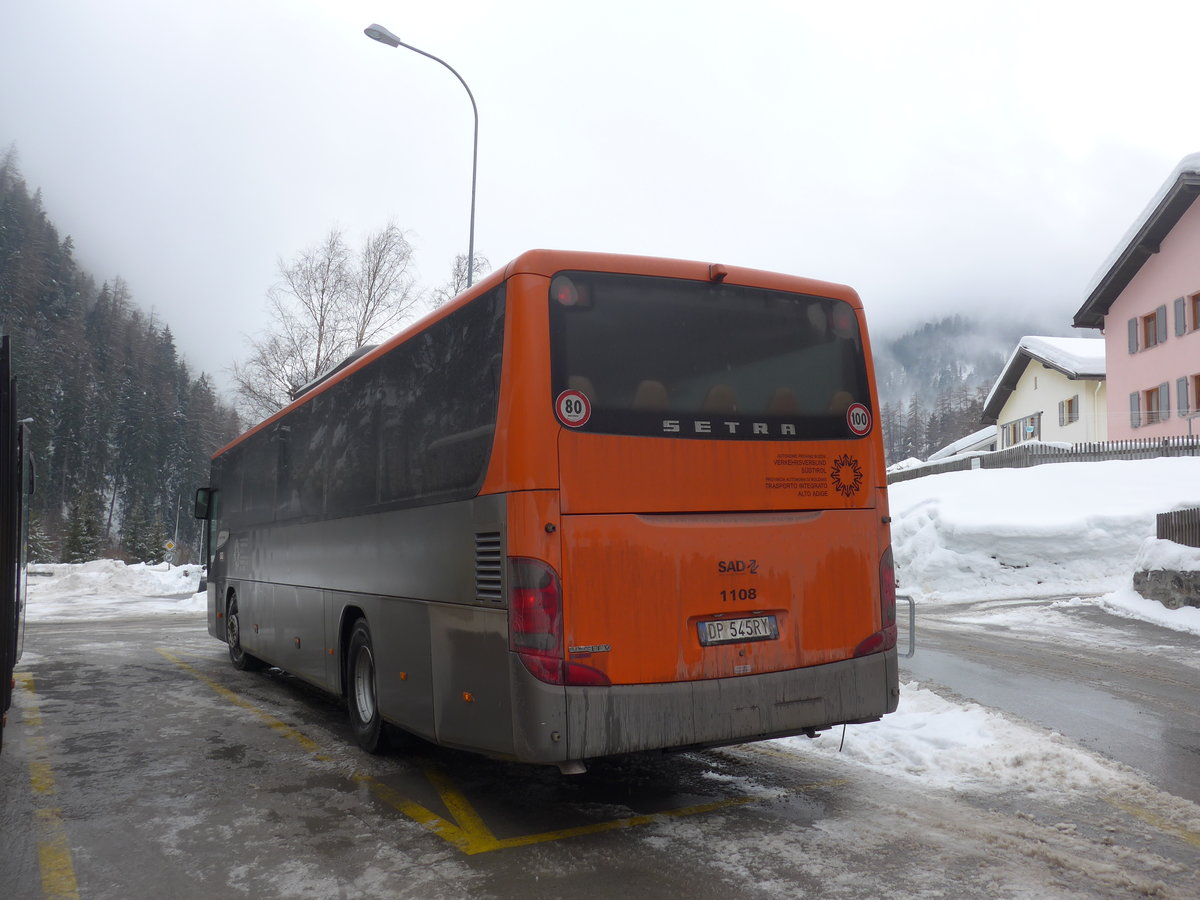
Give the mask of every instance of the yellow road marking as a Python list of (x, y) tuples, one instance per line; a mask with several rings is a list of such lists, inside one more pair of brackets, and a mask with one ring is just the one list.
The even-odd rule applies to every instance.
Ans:
[[(44, 900), (79, 900), (80, 896), (61, 808), (38, 805), (35, 809), (37, 833), (37, 849)], [(57, 793), (52, 769), (47, 759), (49, 755), (45, 737), (41, 730), (43, 722), (37, 700), (33, 678), (28, 672), (15, 673), (15, 680), (25, 694), (21, 704), (23, 723), (29, 731), (28, 738), (33, 757), (30, 762), (31, 785), (36, 798), (42, 802), (49, 802)]]
[[(352, 773), (351, 780), (368, 788), (374, 797), (390, 806), (467, 855), (471, 855), (641, 826), (764, 801), (769, 797), (744, 797), (727, 799), (649, 814), (532, 834), (498, 839), (467, 799), (443, 772), (433, 767), (427, 767), (423, 770), (453, 821), (447, 820), (370, 775), (363, 773)], [(197, 670), (166, 650), (158, 649), (160, 654), (237, 706), (252, 712), (274, 730), (308, 750), (319, 760), (328, 761), (329, 757), (321, 754), (315, 742)], [(796, 786), (789, 791), (802, 791), (845, 784), (844, 778)]]
[(159, 648), (158, 653), (206, 685), (220, 696), (235, 705), (252, 713), (264, 721), (275, 732), (297, 744), (320, 761), (330, 761), (330, 757), (321, 753), (320, 745), (296, 729), (283, 722), (204, 674), (169, 651)]
[(1109, 798), (1108, 802), (1112, 805), (1132, 816), (1164, 832), (1172, 835), (1195, 847), (1200, 847), (1200, 832), (1191, 831), (1174, 823), (1162, 816), (1148, 809), (1125, 801)]

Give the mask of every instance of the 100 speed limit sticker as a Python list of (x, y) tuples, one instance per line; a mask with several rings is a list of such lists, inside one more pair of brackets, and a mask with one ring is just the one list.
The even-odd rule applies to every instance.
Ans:
[(568, 390), (559, 394), (555, 402), (555, 408), (557, 416), (562, 423), (570, 427), (580, 427), (587, 422), (591, 414), (591, 404), (586, 395), (577, 390)]
[(847, 410), (846, 414), (848, 427), (855, 436), (863, 436), (870, 432), (872, 425), (872, 416), (866, 406), (861, 403), (854, 403)]

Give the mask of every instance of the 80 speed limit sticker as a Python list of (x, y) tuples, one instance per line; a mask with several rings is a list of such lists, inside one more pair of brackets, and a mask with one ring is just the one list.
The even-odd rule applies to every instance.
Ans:
[(568, 390), (560, 393), (555, 402), (555, 408), (557, 416), (562, 423), (570, 427), (580, 427), (587, 422), (591, 414), (591, 405), (586, 395), (577, 390)]

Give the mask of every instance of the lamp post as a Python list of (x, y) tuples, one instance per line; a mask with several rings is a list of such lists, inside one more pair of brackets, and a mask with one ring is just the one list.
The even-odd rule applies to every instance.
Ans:
[(466, 91), (470, 100), (474, 116), (474, 128), (471, 191), (470, 224), (468, 257), (467, 264), (467, 288), (473, 284), (476, 180), (477, 168), (479, 119), (477, 107), (471, 90), (460, 74), (451, 66), (443, 60), (432, 54), (405, 43), (387, 29), (377, 24), (373, 24), (364, 30), (365, 34), (372, 39), (393, 47), (404, 47), (439, 63), (450, 71), (459, 81)]

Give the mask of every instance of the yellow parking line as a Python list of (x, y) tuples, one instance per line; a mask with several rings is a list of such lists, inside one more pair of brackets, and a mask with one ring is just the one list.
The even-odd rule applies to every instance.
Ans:
[(1200, 832), (1191, 831), (1146, 808), (1125, 801), (1109, 798), (1108, 802), (1115, 807), (1163, 832), (1170, 834), (1195, 847), (1200, 847)]
[[(431, 766), (423, 770), (453, 821), (447, 820), (368, 774), (353, 773), (351, 780), (368, 788), (372, 795), (466, 854), (471, 855), (635, 827), (764, 801), (770, 797), (738, 797), (654, 813), (563, 829), (498, 839), (463, 794), (444, 773)], [(255, 714), (271, 728), (314, 754), (316, 759), (328, 761), (314, 741), (205, 675), (170, 652), (159, 648), (161, 655), (193, 676), (232, 703)], [(837, 779), (800, 785), (788, 790), (794, 792), (846, 784), (845, 780)]]
[(252, 713), (264, 721), (272, 730), (313, 754), (315, 758), (321, 761), (329, 761), (331, 758), (321, 753), (319, 745), (301, 732), (271, 715), (204, 674), (169, 651), (159, 648), (158, 653), (206, 685), (220, 696), (235, 705)]
[[(40, 805), (35, 808), (37, 835), (37, 849), (44, 900), (79, 900), (80, 896), (61, 808)], [(43, 720), (39, 709), (32, 674), (21, 672), (14, 676), (23, 692), (21, 706), (23, 723), (28, 730), (28, 739), (31, 749), (30, 776), (33, 793), (39, 802), (51, 802), (57, 792), (45, 737), (42, 731)]]

